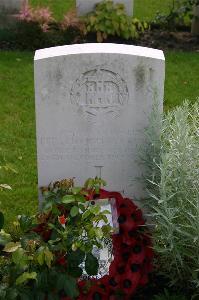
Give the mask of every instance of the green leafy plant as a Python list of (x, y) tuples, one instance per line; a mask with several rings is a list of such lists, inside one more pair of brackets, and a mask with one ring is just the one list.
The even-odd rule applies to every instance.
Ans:
[(69, 44), (76, 42), (83, 36), (84, 32), (84, 25), (83, 21), (79, 19), (76, 15), (74, 11), (70, 11), (64, 15), (64, 19), (61, 21), (56, 21), (53, 17), (51, 10), (47, 7), (39, 7), (35, 8), (30, 5), (25, 4), (22, 8), (20, 12), (17, 16), (17, 22), (5, 28), (0, 29), (0, 42), (7, 47), (12, 49), (29, 50), (35, 50), (39, 48), (53, 47), (54, 46)]
[(63, 19), (60, 24), (62, 30), (65, 30), (69, 28), (74, 28), (78, 29), (83, 32), (85, 30), (84, 25), (84, 23), (82, 19), (77, 16), (77, 13), (75, 9), (71, 9), (64, 15)]
[(180, 294), (181, 295), (177, 294), (171, 294), (166, 290), (165, 289), (164, 294), (161, 294), (154, 297), (153, 300), (185, 300), (187, 299), (184, 295)]
[(191, 24), (191, 21), (193, 17), (193, 6), (195, 5), (199, 5), (199, 1), (197, 0), (173, 0), (168, 14), (163, 14), (159, 12), (157, 12), (157, 13), (153, 22), (152, 21), (152, 26), (157, 26), (157, 25), (164, 29), (173, 30), (173, 31), (179, 28), (186, 28), (184, 27), (190, 28)]
[(149, 28), (148, 24), (146, 22), (142, 22), (135, 18), (126, 15), (125, 8), (123, 4), (114, 4), (113, 1), (103, 1), (96, 5), (95, 11), (87, 16), (85, 20), (86, 29), (86, 33), (92, 32), (96, 33), (98, 42), (105, 40), (110, 36), (117, 36), (126, 40), (134, 38), (138, 38), (140, 33), (142, 33)]
[[(76, 298), (79, 294), (77, 280), (85, 271), (88, 276), (97, 275), (99, 266), (98, 259), (94, 256), (93, 251), (94, 247), (99, 249), (102, 248), (102, 238), (110, 238), (113, 228), (109, 225), (107, 216), (110, 212), (106, 210), (101, 210), (100, 206), (88, 200), (91, 193), (95, 194), (99, 192), (99, 188), (104, 184), (103, 180), (96, 178), (87, 180), (85, 187), (75, 187), (73, 179), (58, 181), (41, 190), (44, 198), (42, 211), (35, 216), (19, 216), (17, 221), (12, 225), (14, 229), (7, 233), (2, 230), (0, 232), (0, 243), (1, 249), (0, 254), (4, 259), (4, 263), (0, 274), (1, 278), (0, 289), (0, 299), (59, 299), (64, 296), (70, 297), (72, 299)], [(102, 220), (104, 225), (98, 225)]]
[[(150, 218), (154, 225), (154, 248), (157, 254), (157, 267), (160, 273), (167, 277), (171, 285), (174, 285), (180, 289), (186, 288), (191, 289), (193, 294), (198, 294), (199, 290), (199, 240), (198, 236), (199, 220), (199, 150), (199, 100), (194, 104), (190, 104), (186, 102), (181, 106), (172, 111), (168, 112), (164, 117), (162, 122), (159, 114), (154, 111), (149, 127), (146, 131), (146, 137), (149, 142), (148, 146), (145, 151), (143, 163), (148, 167), (148, 175), (145, 179), (146, 184), (149, 194), (149, 198), (146, 202), (147, 209), (150, 211)], [(157, 128), (161, 128), (161, 131), (157, 132)]]
[(48, 31), (49, 27), (49, 24), (53, 22), (54, 20), (51, 10), (50, 11), (49, 7), (42, 7), (34, 8), (29, 5), (30, 4), (24, 3), (18, 16), (17, 17), (19, 20), (29, 22), (33, 22), (38, 23), (41, 28), (44, 32)]

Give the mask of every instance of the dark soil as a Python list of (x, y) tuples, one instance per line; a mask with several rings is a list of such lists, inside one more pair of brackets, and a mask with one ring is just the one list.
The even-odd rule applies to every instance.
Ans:
[(198, 51), (199, 53), (199, 36), (197, 37), (192, 36), (191, 33), (187, 32), (172, 32), (157, 30), (152, 30), (154, 31), (147, 32), (142, 36), (138, 42), (138, 45), (143, 46), (155, 48), (165, 50), (170, 49), (188, 51)]
[[(0, 31), (0, 50), (33, 50), (44, 48), (62, 45), (66, 44), (83, 43), (96, 43), (96, 34), (90, 34), (86, 36), (81, 36), (80, 32), (79, 32), (73, 28), (67, 31), (64, 35), (57, 30), (45, 34), (38, 30), (39, 29), (33, 26), (28, 26), (31, 28), (21, 26), (20, 31), (17, 31), (17, 34), (10, 30)], [(199, 52), (199, 36), (192, 36), (190, 32), (186, 31), (176, 31), (172, 32), (159, 29), (153, 29), (146, 32), (139, 37), (139, 39), (133, 40), (126, 40), (116, 37), (110, 37), (104, 42), (136, 45), (164, 50), (173, 49), (171, 50), (194, 51)]]
[[(191, 35), (191, 33), (184, 31), (172, 32), (159, 30), (157, 29), (153, 29), (155, 30), (148, 31), (139, 37), (139, 39), (135, 40), (125, 40), (115, 37), (111, 37), (105, 42), (117, 43), (128, 44), (147, 47), (159, 49), (163, 50), (174, 49), (172, 50), (193, 51), (198, 51), (199, 53), (199, 36), (195, 37)], [(89, 36), (88, 36), (86, 41), (89, 42), (96, 42), (96, 38), (95, 35), (91, 35)]]

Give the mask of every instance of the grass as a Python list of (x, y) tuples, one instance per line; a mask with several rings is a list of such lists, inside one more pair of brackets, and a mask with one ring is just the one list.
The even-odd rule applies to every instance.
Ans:
[(134, 16), (140, 19), (141, 20), (146, 20), (148, 21), (153, 19), (158, 11), (162, 12), (160, 13), (165, 13), (169, 12), (169, 10), (172, 4), (172, 0), (156, 1), (158, 0), (134, 0)]
[[(155, 0), (134, 0), (134, 16), (142, 20), (149, 20), (153, 19), (157, 11), (159, 10), (163, 13), (168, 12), (170, 7), (172, 3), (172, 0), (167, 0), (161, 1), (161, 6), (159, 1)], [(73, 0), (64, 0), (66, 1), (60, 0), (30, 0), (30, 3), (34, 6), (49, 6), (53, 12), (56, 19), (61, 19), (68, 9), (75, 7), (75, 1)], [(86, 0), (81, 0), (84, 1)]]
[[(17, 214), (27, 213), (31, 214), (36, 212), (38, 206), (37, 191), (36, 145), (34, 105), (33, 61), (33, 53), (19, 52), (0, 52), (0, 98), (1, 116), (0, 139), (1, 143), (0, 154), (0, 165), (8, 162), (17, 172), (17, 174), (12, 172), (1, 172), (0, 182), (6, 183), (12, 186), (13, 190), (0, 193), (0, 199), (2, 203), (2, 207), (6, 214), (6, 219), (8, 224)], [(199, 90), (198, 86), (199, 78), (198, 68), (199, 66), (198, 53), (166, 52), (166, 71), (165, 94), (165, 107), (170, 109), (179, 104), (186, 98), (193, 100), (199, 95)]]
[(199, 66), (199, 54), (195, 52), (196, 53), (186, 52), (166, 52), (166, 70), (165, 93), (165, 108), (168, 109), (172, 108), (173, 106), (180, 105), (184, 99), (188, 99), (192, 101), (198, 97), (199, 97), (199, 84), (198, 86), (199, 78), (199, 74), (198, 70)]
[(53, 13), (55, 18), (57, 19), (61, 19), (63, 16), (69, 9), (74, 7), (75, 3), (75, 1), (73, 0), (33, 0), (29, 1), (31, 5), (36, 6), (49, 6)]
[(1, 124), (0, 137), (1, 143), (0, 156), (0, 165), (5, 164), (7, 161), (17, 172), (17, 174), (12, 172), (2, 172), (2, 177), (0, 181), (4, 183), (9, 183), (14, 190), (1, 193), (0, 196), (2, 206), (6, 212), (6, 216), (7, 220), (11, 220), (15, 214), (27, 213), (31, 213), (37, 209), (37, 193), (36, 188), (37, 184), (36, 169), (36, 156), (35, 133), (34, 106), (33, 73), (33, 55), (29, 53), (6, 52), (0, 54), (0, 96), (1, 118)]

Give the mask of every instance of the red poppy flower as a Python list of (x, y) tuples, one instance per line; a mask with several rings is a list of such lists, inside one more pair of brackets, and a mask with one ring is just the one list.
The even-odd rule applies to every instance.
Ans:
[(109, 273), (110, 277), (112, 277), (118, 275), (122, 275), (124, 274), (126, 269), (126, 265), (125, 262), (121, 261), (121, 256), (120, 258), (116, 260), (114, 259), (109, 268)]
[(61, 216), (60, 217), (59, 215), (58, 220), (61, 225), (65, 225), (67, 220), (67, 217), (66, 219), (64, 215)]
[(112, 237), (113, 253), (113, 254), (116, 260), (116, 257), (121, 255), (121, 248), (122, 240), (122, 236), (121, 236), (117, 234), (113, 235)]
[(129, 266), (128, 267), (127, 271), (121, 278), (121, 283), (122, 283), (121, 287), (124, 292), (128, 295), (133, 293), (136, 289), (138, 287), (141, 276), (140, 272), (132, 272)]
[(65, 256), (62, 256), (57, 259), (57, 264), (64, 266), (66, 266), (66, 260)]
[(136, 244), (136, 245), (132, 247), (131, 251), (132, 255), (131, 256), (130, 263), (134, 263), (141, 264), (144, 262), (145, 258), (145, 250), (143, 246), (139, 244)]
[(108, 295), (107, 291), (103, 288), (102, 288), (98, 285), (93, 285), (90, 290), (88, 294), (87, 294), (85, 299), (90, 300), (107, 300)]

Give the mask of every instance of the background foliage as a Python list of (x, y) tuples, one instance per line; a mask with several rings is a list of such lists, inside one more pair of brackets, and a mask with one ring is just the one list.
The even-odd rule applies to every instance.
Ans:
[[(20, 215), (7, 233), (1, 229), (3, 225), (0, 215), (0, 294), (0, 299), (12, 300), (17, 299), (39, 299), (43, 300), (48, 299), (58, 300), (65, 296), (76, 299), (79, 294), (77, 279), (86, 274), (90, 276), (97, 275), (99, 266), (98, 259), (93, 254), (93, 249), (101, 249), (103, 246), (102, 240), (105, 238), (111, 239), (112, 228), (108, 221), (107, 215), (111, 211), (101, 209), (101, 206), (92, 201), (87, 201), (91, 194), (98, 194), (101, 186), (105, 184), (103, 180), (97, 178), (93, 179), (88, 179), (84, 187), (75, 187), (73, 179), (66, 179), (59, 182), (58, 181), (42, 189), (44, 199), (42, 210), (35, 215), (31, 216)], [(102, 227), (99, 223), (103, 221)]]
[(191, 105), (187, 102), (174, 110), (167, 113), (163, 119), (161, 132), (157, 136), (157, 128), (160, 128), (160, 117), (155, 111), (151, 120), (151, 126), (146, 131), (146, 135), (149, 141), (149, 148), (147, 148), (145, 163), (148, 167), (148, 176), (146, 180), (150, 198), (146, 202), (147, 209), (152, 212), (150, 215), (152, 221), (155, 226), (153, 234), (154, 240), (154, 248), (158, 254), (157, 261), (157, 269), (169, 279), (170, 284), (181, 289), (193, 289), (194, 294), (199, 292), (199, 238), (198, 234), (199, 222), (199, 150), (199, 98), (195, 104)]
[(102, 42), (110, 36), (118, 37), (126, 39), (126, 40), (131, 39), (138, 38), (140, 33), (142, 33), (149, 28), (148, 24), (130, 16), (126, 15), (125, 8), (123, 4), (114, 3), (111, 1), (102, 1), (96, 6), (96, 10), (90, 14), (85, 20), (86, 24), (86, 32), (91, 32), (96, 33), (97, 39), (98, 42)]
[[(134, 0), (134, 12), (135, 17), (144, 20), (148, 21), (153, 19), (154, 18), (157, 11), (161, 11), (163, 13), (168, 13), (173, 1), (174, 0), (166, 0), (159, 2), (161, 1), (153, 0)], [(70, 9), (71, 8), (75, 7), (75, 0), (69, 0), (65, 1), (59, 0), (53, 1), (55, 0), (29, 0), (30, 4), (36, 7), (37, 6), (49, 6), (52, 10), (56, 19), (62, 19), (64, 13)]]

